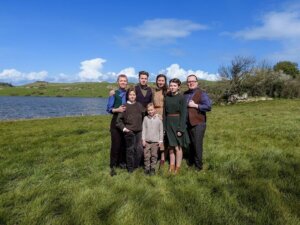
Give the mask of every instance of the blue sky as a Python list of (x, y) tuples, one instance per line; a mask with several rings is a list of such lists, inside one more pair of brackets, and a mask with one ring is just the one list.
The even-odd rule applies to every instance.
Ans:
[(258, 61), (265, 60), (272, 65), (281, 60), (289, 60), (300, 64), (300, 1), (250, 0), (203, 1), (199, 0), (172, 1), (168, 0), (147, 0), (143, 1), (129, 0), (125, 1), (113, 0), (108, 1), (84, 0), (27, 0), (2, 0), (0, 4), (0, 82), (8, 82), (16, 85), (41, 80), (56, 82), (115, 81), (117, 74), (126, 73), (132, 81), (136, 80), (138, 71), (145, 70), (151, 74), (152, 81), (158, 73), (165, 73), (169, 78), (174, 77), (185, 79), (188, 74), (194, 73), (201, 79), (214, 80), (218, 79), (218, 68), (222, 65), (227, 65), (234, 57), (238, 55), (255, 57)]

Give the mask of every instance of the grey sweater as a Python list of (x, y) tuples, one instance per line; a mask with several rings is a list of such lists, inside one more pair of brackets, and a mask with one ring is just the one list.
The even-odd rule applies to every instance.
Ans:
[(142, 134), (142, 140), (144, 140), (148, 142), (163, 142), (163, 126), (162, 122), (158, 116), (153, 117), (147, 116), (144, 119), (143, 123)]

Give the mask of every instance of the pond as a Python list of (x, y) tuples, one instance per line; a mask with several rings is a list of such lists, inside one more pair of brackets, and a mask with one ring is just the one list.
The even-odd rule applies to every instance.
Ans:
[(37, 118), (62, 117), (66, 116), (87, 115), (92, 115), (107, 114), (106, 111), (107, 98), (89, 98), (67, 97), (38, 97), (28, 96), (24, 97), (18, 96), (0, 96), (0, 120), (22, 119)]

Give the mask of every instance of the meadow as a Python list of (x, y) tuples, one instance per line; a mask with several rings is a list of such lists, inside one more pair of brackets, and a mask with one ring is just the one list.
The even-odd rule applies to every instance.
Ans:
[(0, 86), (0, 96), (40, 96), (63, 97), (108, 97), (109, 90), (116, 88), (116, 84), (104, 82), (101, 83), (97, 82), (93, 82), (87, 83), (89, 82), (79, 83), (59, 83), (37, 82), (33, 83), (14, 87)]
[(296, 225), (300, 224), (300, 100), (274, 100), (225, 106), (215, 106), (208, 116), (208, 124), (205, 139), (204, 168), (200, 173), (188, 167), (185, 161), (179, 175), (169, 175), (167, 165), (154, 176), (145, 176), (142, 169), (138, 169), (132, 174), (128, 174), (125, 170), (117, 169), (117, 176), (111, 177), (109, 173), (109, 159), (110, 137), (109, 130), (110, 116), (91, 116), (14, 121), (0, 121), (0, 224), (23, 224), (27, 225), (42, 224), (123, 224), (133, 225), (148, 224), (174, 224), (235, 225), (247, 224), (264, 225)]

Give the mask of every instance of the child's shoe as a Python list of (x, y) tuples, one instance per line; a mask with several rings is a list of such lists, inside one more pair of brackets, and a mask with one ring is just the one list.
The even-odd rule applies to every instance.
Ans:
[(150, 170), (149, 169), (145, 169), (144, 171), (145, 175), (150, 175)]
[(175, 171), (175, 165), (174, 164), (170, 164), (169, 171), (170, 173), (174, 173)]
[(180, 169), (181, 168), (176, 166), (174, 173), (175, 174), (179, 174)]

